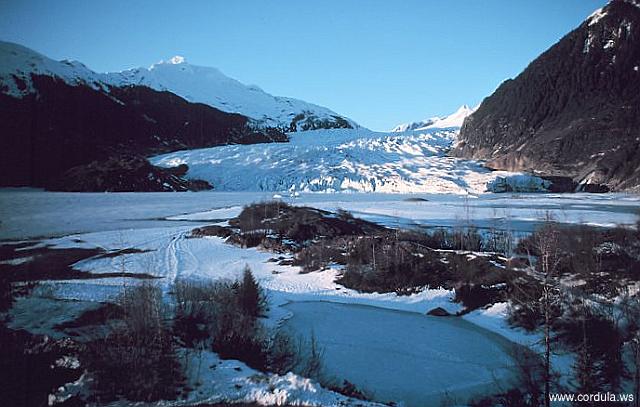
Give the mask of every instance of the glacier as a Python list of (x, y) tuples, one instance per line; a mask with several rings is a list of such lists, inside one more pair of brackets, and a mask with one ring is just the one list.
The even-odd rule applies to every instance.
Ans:
[(290, 133), (290, 142), (253, 145), (231, 145), (202, 149), (178, 151), (153, 157), (149, 160), (155, 165), (169, 167), (186, 164), (190, 167), (186, 178), (207, 180), (219, 191), (267, 191), (291, 193), (306, 192), (356, 192), (480, 194), (486, 192), (537, 192), (546, 190), (549, 182), (529, 174), (489, 170), (480, 161), (463, 160), (447, 156), (449, 150), (457, 140), (458, 128), (420, 130), (397, 133), (375, 132), (362, 128), (349, 129), (327, 129)]

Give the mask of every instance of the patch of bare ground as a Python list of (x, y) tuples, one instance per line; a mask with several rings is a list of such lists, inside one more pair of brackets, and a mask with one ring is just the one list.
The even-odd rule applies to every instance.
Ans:
[(90, 258), (113, 257), (123, 254), (142, 252), (137, 249), (127, 249), (111, 252), (98, 248), (53, 248), (45, 246), (30, 248), (33, 244), (8, 244), (0, 245), (0, 272), (6, 280), (13, 282), (21, 281), (26, 282), (45, 280), (99, 279), (105, 278), (126, 277), (141, 279), (151, 279), (156, 277), (149, 274), (120, 272), (102, 273), (94, 273), (77, 270), (73, 268), (73, 264)]

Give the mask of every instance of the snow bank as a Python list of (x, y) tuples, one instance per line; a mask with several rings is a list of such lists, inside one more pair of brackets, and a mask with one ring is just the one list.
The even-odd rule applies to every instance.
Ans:
[(187, 375), (188, 385), (194, 389), (185, 400), (175, 401), (162, 401), (148, 405), (173, 406), (228, 402), (240, 402), (255, 403), (259, 405), (323, 406), (342, 406), (381, 407), (379, 403), (367, 402), (350, 398), (324, 388), (315, 381), (290, 373), (284, 375), (268, 374), (257, 371), (236, 360), (222, 360), (214, 353), (208, 351), (187, 353), (183, 351), (188, 361), (189, 371)]

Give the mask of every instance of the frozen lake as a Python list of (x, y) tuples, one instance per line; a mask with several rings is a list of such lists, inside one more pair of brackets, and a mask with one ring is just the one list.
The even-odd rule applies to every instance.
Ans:
[(409, 406), (439, 405), (443, 399), (454, 398), (460, 403), (475, 394), (487, 393), (498, 388), (498, 384), (507, 387), (513, 376), (509, 351), (514, 346), (503, 338), (456, 317), (435, 317), (409, 312), (384, 309), (368, 306), (317, 301), (313, 302), (294, 302), (283, 306), (294, 314), (283, 327), (308, 339), (312, 332), (323, 350), (324, 374), (329, 377), (348, 380), (380, 402), (400, 401)]
[[(480, 227), (501, 227), (523, 232), (531, 230), (548, 210), (559, 222), (612, 226), (619, 224), (634, 224), (640, 211), (640, 196), (624, 194), (487, 194), (475, 196), (448, 194), (310, 193), (295, 198), (285, 197), (281, 199), (294, 204), (306, 205), (328, 210), (345, 209), (351, 211), (357, 216), (391, 226), (422, 227), (451, 226), (469, 221)], [(74, 193), (52, 192), (30, 189), (0, 189), (0, 239), (19, 239), (113, 230), (184, 225), (194, 221), (224, 220), (235, 216), (246, 204), (273, 199), (273, 193), (259, 192), (139, 193)]]

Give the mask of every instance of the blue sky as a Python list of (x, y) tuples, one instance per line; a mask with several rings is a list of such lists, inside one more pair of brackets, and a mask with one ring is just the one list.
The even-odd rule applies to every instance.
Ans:
[(55, 59), (78, 59), (96, 71), (111, 71), (151, 64), (174, 55), (183, 55), (190, 63), (218, 68), (228, 75), (248, 84), (256, 84), (272, 94), (296, 97), (329, 107), (372, 129), (386, 130), (399, 123), (452, 112), (461, 104), (476, 105), (505, 79), (516, 75), (539, 54), (576, 26), (597, 8), (605, 4), (606, 0), (388, 0), (303, 0), (152, 1), (68, 1), (0, 0), (0, 39), (21, 43)]

